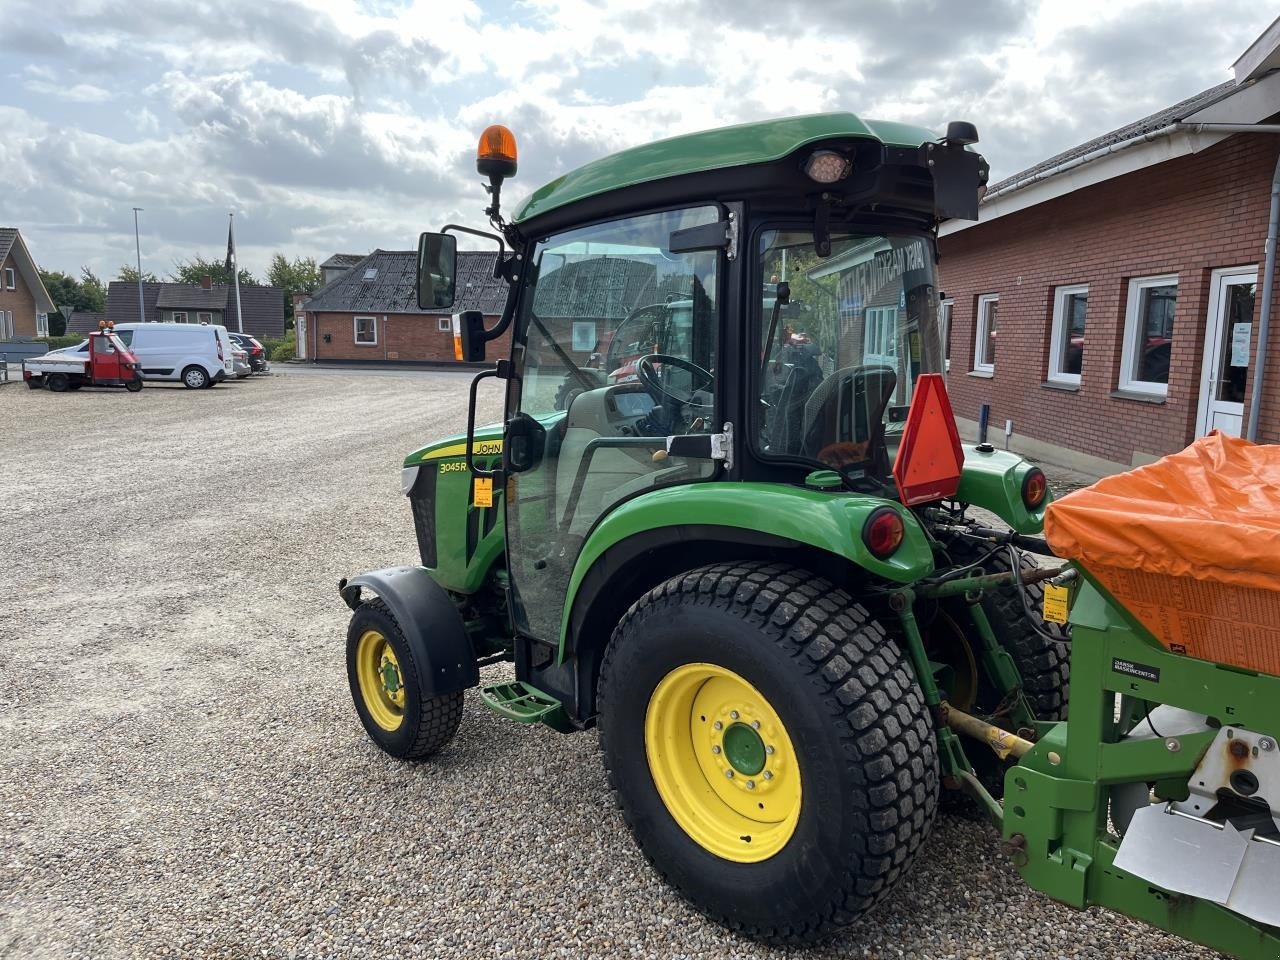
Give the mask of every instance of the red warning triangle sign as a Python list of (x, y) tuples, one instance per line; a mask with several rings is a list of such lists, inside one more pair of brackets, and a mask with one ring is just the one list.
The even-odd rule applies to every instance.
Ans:
[(893, 469), (893, 474), (902, 504), (910, 506), (951, 497), (957, 492), (962, 472), (964, 455), (942, 374), (919, 375)]

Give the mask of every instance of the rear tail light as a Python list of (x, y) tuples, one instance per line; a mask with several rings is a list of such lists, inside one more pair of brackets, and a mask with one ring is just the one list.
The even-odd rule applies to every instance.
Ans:
[(1032, 468), (1024, 478), (1021, 490), (1022, 499), (1025, 506), (1031, 510), (1035, 510), (1044, 504), (1048, 493), (1047, 479), (1043, 471), (1038, 468)]
[(219, 360), (224, 360), (223, 346), (221, 340), (216, 340), (217, 346), (217, 356)]
[(877, 558), (883, 560), (891, 556), (901, 544), (905, 533), (904, 523), (898, 511), (892, 507), (885, 506), (876, 509), (868, 517), (863, 526), (862, 539), (868, 550)]

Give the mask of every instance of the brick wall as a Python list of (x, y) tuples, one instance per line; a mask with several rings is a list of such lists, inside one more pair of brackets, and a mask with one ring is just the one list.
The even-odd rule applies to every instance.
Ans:
[[(14, 337), (33, 337), (37, 336), (35, 298), (33, 293), (28, 287), (16, 263), (14, 255), (11, 251), (0, 267), (0, 309), (13, 314)], [(15, 290), (7, 289), (5, 268), (13, 269), (15, 280)]]
[[(438, 316), (411, 314), (376, 314), (377, 344), (355, 344), (354, 337), (356, 313), (307, 312), (308, 359), (326, 360), (429, 361), (454, 361), (453, 332), (440, 330)], [(510, 348), (510, 331), (487, 344), (487, 360), (508, 356)], [(496, 316), (485, 316), (485, 326), (491, 328), (501, 319)], [(324, 338), (327, 333), (331, 338), (328, 343)]]
[[(980, 403), (990, 403), (992, 429), (998, 437), (1006, 419), (1014, 420), (1014, 433), (1126, 465), (1179, 450), (1195, 438), (1211, 275), (1215, 268), (1258, 264), (1259, 272), (1253, 334), (1257, 336), (1270, 182), (1280, 146), (1280, 136), (1246, 135), (1231, 137), (1209, 149), (1110, 180), (940, 239), (940, 289), (953, 301), (949, 390), (957, 415), (976, 421)], [(1177, 273), (1178, 288), (1167, 396), (1162, 403), (1117, 396), (1129, 278)], [(1080, 283), (1090, 285), (1080, 389), (1071, 391), (1046, 387), (1055, 286)], [(1000, 294), (995, 375), (989, 379), (972, 376), (977, 297)], [(1272, 307), (1273, 328), (1259, 438), (1280, 442), (1280, 299)]]

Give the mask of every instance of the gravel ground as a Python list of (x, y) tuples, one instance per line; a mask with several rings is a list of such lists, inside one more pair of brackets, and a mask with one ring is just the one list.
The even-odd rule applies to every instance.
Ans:
[(1075, 913), (1024, 888), (985, 823), (942, 818), (912, 876), (869, 918), (821, 951), (773, 953), (704, 922), (655, 878), (633, 846), (608, 796), (594, 734), (567, 736), (499, 721), (469, 695), (460, 736), (433, 762), (407, 766), (384, 756), (365, 738), (350, 704), (342, 655), (347, 612), (334, 589), (338, 578), (377, 566), (416, 560), (411, 521), (399, 489), (399, 460), (412, 447), (464, 424), (466, 375), (287, 370), (200, 393), (151, 384), (140, 394), (86, 390), (64, 396), (0, 386), (0, 494), (7, 561), (0, 568), (0, 956), (29, 958), (202, 957), (911, 957), (1208, 957), (1213, 955), (1102, 911)]

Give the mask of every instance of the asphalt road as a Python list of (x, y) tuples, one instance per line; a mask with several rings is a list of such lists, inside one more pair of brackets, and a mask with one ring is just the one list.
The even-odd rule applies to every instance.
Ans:
[(0, 385), (0, 704), (0, 956), (29, 958), (405, 956), (534, 957), (1207, 957), (1211, 954), (1100, 911), (1075, 913), (1025, 889), (986, 824), (951, 816), (941, 819), (914, 872), (889, 901), (839, 940), (810, 952), (772, 952), (703, 921), (651, 874), (610, 801), (593, 732), (570, 736), (500, 721), (469, 694), (460, 736), (432, 762), (408, 766), (388, 759), (367, 740), (350, 705), (342, 653), (347, 613), (336, 592), (337, 579), (374, 567), (416, 560), (411, 520), (399, 487), (399, 462), (409, 449), (463, 427), (468, 374), (284, 369), (277, 375), (201, 391), (151, 384), (138, 395), (102, 389), (59, 395)]

